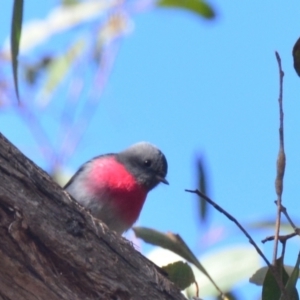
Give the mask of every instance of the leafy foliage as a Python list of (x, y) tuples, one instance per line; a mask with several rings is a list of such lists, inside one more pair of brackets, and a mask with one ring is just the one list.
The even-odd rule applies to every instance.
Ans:
[(196, 257), (183, 240), (178, 234), (169, 233), (165, 234), (155, 230), (143, 227), (134, 227), (133, 230), (136, 236), (144, 240), (145, 242), (162, 247), (171, 251), (179, 255), (185, 259), (189, 262), (195, 265), (210, 281), (221, 295), (223, 295), (223, 293), (210, 275)]
[(293, 48), (292, 55), (293, 53), (294, 67), (294, 68), (296, 72), (298, 75), (299, 77), (300, 75), (300, 37), (296, 42)]
[[(277, 272), (278, 276), (280, 276), (280, 280), (282, 281), (283, 285), (286, 285), (286, 290), (289, 296), (290, 300), (297, 300), (299, 299), (297, 291), (295, 287), (296, 282), (297, 278), (294, 276), (298, 276), (293, 272), (290, 278), (283, 265), (283, 258), (281, 257), (276, 260), (276, 263), (274, 268)], [(275, 299), (281, 300), (285, 299), (281, 293), (281, 289), (278, 285), (275, 279), (273, 270), (269, 268), (267, 272), (263, 283), (262, 296), (262, 300), (277, 300)], [(299, 258), (295, 268), (299, 269)], [(287, 283), (289, 283), (289, 288), (287, 288)]]
[[(203, 158), (199, 158), (196, 163), (198, 182), (198, 187), (200, 191), (206, 195), (207, 195), (208, 189), (208, 184), (207, 171), (205, 165), (205, 161)], [(202, 198), (196, 197), (199, 202), (199, 208), (200, 220), (202, 221), (206, 221), (209, 207), (206, 201)]]
[(200, 0), (160, 0), (157, 2), (158, 6), (165, 7), (178, 8), (186, 10), (194, 13), (204, 18), (208, 19), (212, 19), (215, 17), (215, 13), (212, 7), (204, 1)]
[(14, 0), (13, 13), (12, 19), (11, 34), (11, 47), (12, 65), (14, 81), (16, 93), (18, 99), (20, 102), (19, 97), (18, 76), (18, 61), (19, 47), (21, 36), (22, 23), (23, 15), (23, 0)]
[(177, 262), (172, 263), (162, 267), (163, 270), (167, 272), (168, 276), (169, 279), (174, 283), (182, 290), (186, 289), (190, 285), (195, 282), (195, 278), (193, 272), (191, 268), (188, 264), (181, 261), (177, 261)]

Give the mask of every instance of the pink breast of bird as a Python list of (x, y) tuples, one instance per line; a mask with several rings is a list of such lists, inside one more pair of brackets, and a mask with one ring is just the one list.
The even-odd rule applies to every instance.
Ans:
[[(97, 159), (93, 166), (91, 171), (88, 185), (92, 192), (101, 195), (108, 195), (104, 199), (100, 197), (102, 201), (109, 201), (108, 205), (112, 206), (120, 219), (130, 226), (136, 221), (139, 216), (147, 195), (146, 189), (136, 181), (133, 175), (127, 171), (125, 167), (117, 161), (114, 156), (104, 156)], [(105, 192), (102, 190), (105, 189)]]

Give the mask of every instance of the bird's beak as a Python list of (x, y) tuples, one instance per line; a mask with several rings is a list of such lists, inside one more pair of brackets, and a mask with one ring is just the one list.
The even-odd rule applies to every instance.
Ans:
[(164, 178), (160, 176), (157, 176), (157, 179), (161, 182), (165, 184), (169, 185), (169, 182)]

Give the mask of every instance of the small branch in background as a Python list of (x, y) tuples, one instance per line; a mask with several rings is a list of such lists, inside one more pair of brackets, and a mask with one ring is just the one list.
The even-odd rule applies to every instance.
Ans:
[[(73, 72), (76, 74), (73, 79), (69, 87), (68, 97), (65, 101), (64, 106), (61, 113), (59, 124), (61, 125), (59, 130), (61, 143), (59, 151), (59, 165), (62, 166), (64, 165), (66, 159), (70, 158), (69, 149), (73, 134), (76, 134), (73, 129), (75, 122), (76, 110), (79, 105), (79, 99), (83, 92), (84, 83), (83, 78), (79, 76), (77, 72)], [(79, 68), (83, 66), (75, 66)]]
[(58, 156), (56, 151), (54, 147), (51, 143), (51, 141), (38, 118), (35, 115), (32, 109), (28, 108), (27, 104), (23, 101), (20, 105), (16, 106), (16, 112), (18, 112), (20, 116), (25, 122), (32, 134), (40, 148), (40, 152), (50, 167), (56, 162)]
[(262, 252), (255, 242), (249, 234), (237, 220), (231, 215), (221, 207), (208, 197), (204, 194), (198, 190), (185, 190), (185, 191), (196, 194), (204, 199), (216, 209), (221, 213), (225, 215), (228, 219), (235, 223), (238, 227), (246, 236), (249, 240), (249, 241), (254, 247), (258, 253), (263, 259), (270, 268), (271, 264), (264, 254)]
[(75, 151), (83, 137), (85, 132), (93, 117), (97, 110), (102, 94), (113, 68), (121, 44), (118, 40), (114, 47), (107, 49), (103, 50), (102, 57), (101, 68), (96, 74), (93, 80), (93, 87), (88, 98), (85, 102), (83, 107), (79, 115), (78, 120), (76, 124), (70, 124), (69, 129), (69, 134), (63, 144), (63, 146), (60, 150), (61, 158), (62, 162), (65, 162)]
[[(281, 207), (281, 211), (287, 219), (290, 224), (294, 230), (296, 234), (299, 234), (299, 229), (294, 223), (287, 212), (287, 211), (286, 207), (281, 204), (280, 207)], [(277, 201), (275, 201), (275, 204), (278, 205)]]
[[(278, 239), (281, 243), (285, 243), (288, 239), (292, 238), (297, 235), (299, 235), (295, 232), (285, 235), (280, 235), (279, 234)], [(273, 241), (275, 238), (275, 236), (271, 236), (267, 237), (260, 242), (265, 243), (269, 241)]]
[(280, 226), (282, 207), (282, 203), (283, 181), (286, 162), (284, 147), (284, 125), (283, 118), (284, 120), (283, 105), (283, 81), (284, 73), (282, 69), (281, 60), (280, 56), (279, 56), (278, 52), (274, 52), (278, 63), (279, 73), (279, 96), (278, 100), (279, 104), (279, 115), (280, 119), (279, 136), (279, 151), (277, 161), (277, 171), (275, 183), (275, 187), (277, 196), (277, 213), (275, 229), (274, 247), (273, 254), (273, 265), (275, 265), (278, 249), (278, 245)]
[(284, 286), (281, 280), (277, 270), (269, 261), (265, 255), (262, 252), (250, 235), (238, 221), (231, 215), (216, 203), (204, 194), (198, 190), (187, 190), (187, 189), (184, 191), (196, 194), (204, 199), (216, 209), (221, 213), (225, 215), (228, 219), (235, 223), (239, 229), (243, 232), (248, 239), (250, 243), (251, 244), (252, 244), (258, 253), (263, 259), (272, 272), (277, 283), (279, 287), (283, 294), (284, 295), (286, 296), (286, 291)]

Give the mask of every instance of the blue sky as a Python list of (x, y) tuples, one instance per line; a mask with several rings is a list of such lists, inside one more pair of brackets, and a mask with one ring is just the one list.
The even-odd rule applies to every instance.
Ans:
[[(72, 173), (88, 159), (102, 153), (119, 151), (136, 142), (144, 140), (154, 143), (165, 153), (169, 164), (168, 180), (171, 186), (160, 186), (150, 193), (137, 225), (179, 233), (198, 255), (233, 243), (247, 243), (246, 238), (222, 215), (211, 209), (208, 224), (200, 225), (197, 208), (197, 198), (183, 190), (196, 188), (195, 155), (204, 155), (207, 160), (210, 184), (210, 196), (224, 208), (242, 222), (247, 223), (267, 218), (274, 219), (276, 209), (273, 202), (276, 198), (274, 186), (276, 160), (278, 151), (278, 107), (279, 75), (274, 50), (279, 52), (285, 74), (284, 81), (285, 144), (287, 163), (284, 185), (283, 202), (296, 223), (299, 209), (300, 137), (299, 97), (300, 93), (300, 81), (293, 68), (292, 47), (300, 35), (299, 15), (300, 3), (296, 1), (264, 1), (260, 2), (246, 1), (242, 3), (213, 1), (218, 15), (215, 21), (206, 22), (191, 14), (175, 10), (153, 10), (133, 16), (134, 29), (122, 42), (113, 70), (100, 101), (99, 107), (74, 155), (68, 162), (66, 168)], [(45, 169), (46, 165), (37, 152), (38, 147), (30, 132), (12, 109), (4, 109), (1, 114), (0, 131), (29, 157)], [(56, 1), (40, 2), (30, 0), (25, 2), (25, 20), (44, 17)], [(2, 3), (4, 14), (0, 28), (0, 37), (3, 42), (10, 30), (11, 2)], [(55, 143), (59, 143), (58, 134), (55, 130), (55, 110), (53, 104), (51, 117), (43, 115), (45, 128)], [(295, 262), (300, 243), (296, 238), (288, 244), (286, 261), (291, 264)], [(203, 235), (222, 229), (222, 237), (217, 244), (205, 244)], [(263, 248), (266, 255), (272, 259), (272, 244), (263, 247), (259, 241), (271, 232), (254, 232), (255, 239)], [(259, 294), (259, 289), (247, 284), (242, 290), (243, 299), (251, 299)], [(54, 98), (59, 102), (62, 94), (56, 93)], [(143, 251), (149, 252), (150, 246), (143, 246)], [(50, 41), (49, 48), (56, 48)]]

